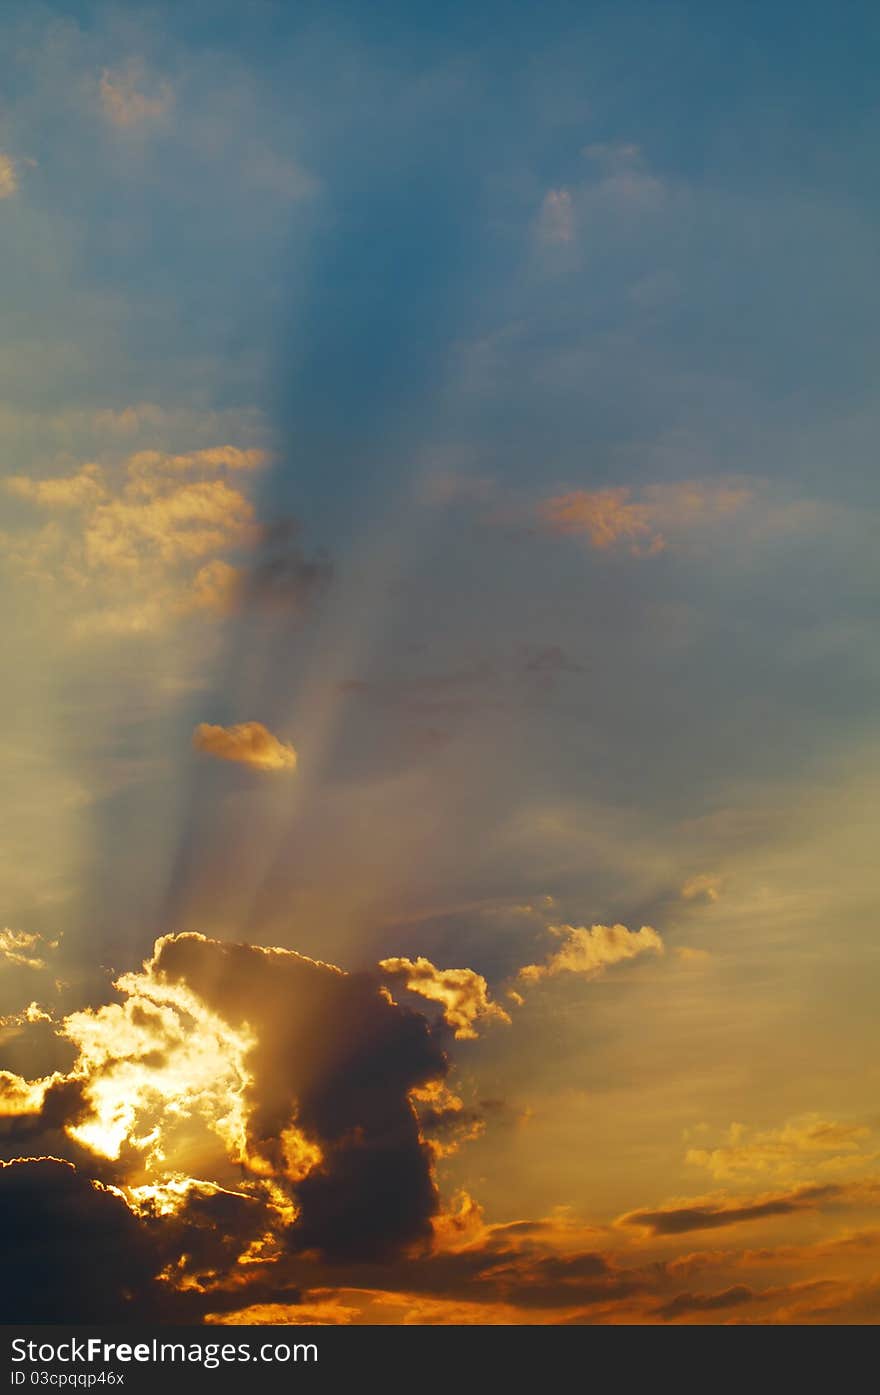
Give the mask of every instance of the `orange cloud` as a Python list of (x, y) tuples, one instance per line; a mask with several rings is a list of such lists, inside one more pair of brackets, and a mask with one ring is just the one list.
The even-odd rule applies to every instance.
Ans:
[[(22, 529), (4, 539), (7, 562), (30, 577), (63, 586), (56, 593), (64, 605), (76, 603), (76, 632), (133, 632), (154, 630), (197, 609), (226, 615), (251, 594), (244, 584), (249, 570), (236, 568), (223, 557), (227, 552), (260, 548), (262, 536), (251, 500), (232, 476), (245, 477), (268, 462), (267, 451), (222, 444), (181, 454), (146, 449), (130, 455), (116, 468), (87, 463), (69, 475), (40, 479), (17, 475), (4, 479), (6, 491), (53, 515), (49, 522), (31, 530)], [(290, 593), (298, 580), (303, 596), (310, 588), (308, 563), (294, 557), (291, 567), (299, 560), (301, 573), (290, 578)], [(119, 573), (125, 573), (125, 583), (120, 601)]]
[(281, 741), (260, 722), (239, 722), (230, 727), (212, 726), (210, 722), (200, 722), (193, 734), (193, 745), (197, 750), (221, 760), (237, 761), (240, 765), (250, 765), (256, 770), (293, 770), (296, 766), (296, 751), (287, 742)]
[(594, 925), (590, 928), (565, 925), (547, 926), (551, 933), (562, 939), (561, 947), (542, 964), (525, 965), (519, 972), (519, 977), (526, 981), (533, 982), (565, 972), (574, 973), (591, 978), (599, 976), (609, 965), (633, 958), (645, 952), (663, 954), (664, 948), (662, 938), (653, 927), (644, 926), (636, 933), (619, 923), (612, 926)]
[(784, 1216), (797, 1212), (819, 1209), (823, 1203), (837, 1201), (846, 1193), (842, 1187), (832, 1184), (807, 1184), (784, 1192), (731, 1201), (724, 1199), (701, 1198), (653, 1210), (640, 1210), (624, 1214), (616, 1222), (617, 1226), (634, 1227), (654, 1236), (674, 1235), (701, 1230), (722, 1228), (753, 1221)]
[(712, 903), (717, 902), (720, 896), (721, 879), (717, 875), (707, 873), (695, 875), (686, 880), (682, 886), (680, 894), (684, 900), (697, 900)]
[(194, 578), (192, 589), (193, 604), (198, 608), (211, 611), (221, 615), (228, 614), (235, 610), (239, 600), (241, 587), (241, 570), (219, 559), (215, 559), (201, 567)]
[(18, 176), (15, 162), (10, 156), (4, 153), (0, 153), (0, 199), (11, 197), (18, 190)]
[(631, 490), (623, 487), (593, 491), (577, 491), (549, 498), (539, 506), (539, 517), (554, 532), (566, 534), (586, 534), (593, 548), (607, 550), (622, 541), (632, 541), (649, 535), (651, 531), (650, 514), (645, 506), (631, 502)]
[(27, 499), (49, 508), (81, 508), (96, 504), (105, 497), (107, 492), (103, 482), (101, 468), (94, 464), (88, 464), (72, 476), (37, 480), (24, 476), (10, 476), (5, 481), (5, 488), (11, 493), (21, 498)]
[(810, 1114), (789, 1121), (778, 1129), (750, 1130), (740, 1124), (732, 1124), (723, 1145), (710, 1149), (689, 1148), (685, 1162), (705, 1169), (718, 1180), (766, 1174), (791, 1177), (807, 1165), (825, 1172), (842, 1170), (855, 1166), (862, 1166), (877, 1154), (866, 1155), (862, 1150), (865, 1140), (870, 1137), (871, 1129), (861, 1125), (840, 1123), (823, 1119), (819, 1114)]
[(58, 941), (46, 941), (42, 935), (23, 931), (17, 931), (7, 928), (0, 930), (0, 956), (9, 964), (39, 970), (47, 968), (45, 953), (57, 948)]
[(407, 990), (442, 1005), (444, 1020), (455, 1029), (457, 1039), (475, 1039), (478, 1034), (474, 1023), (492, 1020), (509, 1024), (511, 1019), (500, 1005), (490, 1000), (487, 982), (484, 977), (469, 968), (439, 970), (426, 958), (420, 957), (414, 961), (405, 957), (382, 959), (379, 966), (387, 975), (403, 977)]
[(625, 545), (634, 556), (656, 555), (667, 547), (669, 538), (676, 539), (696, 530), (715, 524), (740, 512), (755, 499), (751, 487), (727, 481), (694, 481), (644, 486), (634, 495), (632, 488), (623, 486), (594, 490), (578, 490), (551, 497), (538, 505), (538, 519), (553, 533), (585, 536), (594, 549), (606, 551)]

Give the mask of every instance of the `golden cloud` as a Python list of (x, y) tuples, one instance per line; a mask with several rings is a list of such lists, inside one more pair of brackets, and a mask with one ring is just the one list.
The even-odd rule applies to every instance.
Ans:
[(47, 941), (43, 936), (33, 933), (13, 930), (8, 927), (0, 930), (0, 956), (9, 964), (41, 971), (47, 967), (45, 954), (58, 948), (58, 941)]
[[(128, 455), (117, 468), (90, 462), (67, 475), (40, 479), (15, 474), (4, 479), (5, 491), (51, 515), (49, 522), (29, 530), (24, 526), (2, 538), (6, 562), (25, 576), (52, 585), (61, 604), (75, 607), (74, 629), (79, 633), (152, 631), (200, 610), (224, 616), (245, 603), (263, 603), (265, 588), (260, 568), (272, 567), (272, 602), (302, 609), (328, 571), (328, 564), (309, 563), (288, 540), (284, 550), (266, 553), (266, 531), (257, 524), (254, 507), (240, 482), (270, 460), (267, 450), (222, 444), (183, 453), (143, 450)], [(257, 554), (251, 565), (234, 566), (226, 556), (246, 550)], [(121, 573), (125, 575), (124, 602), (119, 603)]]
[(692, 876), (685, 881), (681, 888), (681, 897), (685, 900), (696, 900), (711, 903), (717, 902), (720, 896), (721, 878), (714, 874), (706, 873)]
[(204, 723), (198, 725), (194, 730), (193, 743), (195, 749), (222, 760), (245, 764), (259, 770), (270, 771), (294, 770), (297, 763), (297, 754), (293, 746), (280, 740), (261, 723), (256, 721), (247, 721), (228, 727)]
[(659, 933), (652, 927), (643, 925), (637, 933), (620, 924), (609, 926), (598, 924), (590, 928), (565, 925), (548, 925), (549, 932), (562, 939), (561, 947), (542, 964), (525, 965), (519, 972), (519, 977), (530, 983), (565, 972), (572, 973), (592, 978), (600, 975), (609, 966), (647, 952), (662, 954), (665, 950)]
[(765, 1175), (794, 1176), (806, 1166), (825, 1172), (836, 1172), (862, 1165), (878, 1155), (863, 1153), (863, 1145), (872, 1132), (864, 1125), (839, 1123), (811, 1113), (789, 1121), (777, 1129), (751, 1130), (740, 1124), (731, 1124), (724, 1143), (712, 1149), (691, 1148), (686, 1153), (686, 1163), (706, 1169), (715, 1179), (723, 1181), (740, 1177)]
[(407, 990), (442, 1005), (444, 1020), (455, 1029), (455, 1037), (461, 1039), (475, 1039), (478, 1034), (474, 1024), (492, 1020), (510, 1024), (511, 1019), (501, 1006), (489, 998), (487, 981), (483, 976), (468, 968), (439, 970), (424, 956), (414, 960), (402, 957), (381, 960), (379, 967), (389, 976), (403, 978)]
[(87, 464), (71, 476), (38, 480), (25, 476), (8, 476), (4, 483), (7, 491), (18, 497), (29, 500), (48, 508), (82, 508), (97, 504), (107, 493), (99, 465)]
[(11, 197), (18, 190), (18, 176), (15, 162), (8, 154), (0, 153), (0, 199)]
[[(118, 1000), (70, 1013), (58, 1029), (78, 1053), (69, 1071), (30, 1081), (0, 1070), (0, 1216), (11, 1262), (0, 1276), (0, 1303), (15, 1321), (122, 1321), (137, 1314), (158, 1322), (593, 1324), (680, 1322), (869, 1320), (876, 1311), (878, 1229), (820, 1236), (820, 1216), (876, 1207), (877, 1179), (791, 1185), (756, 1194), (681, 1198), (627, 1212), (612, 1226), (589, 1227), (564, 1207), (543, 1218), (488, 1222), (479, 1204), (464, 1191), (442, 1207), (432, 1167), (444, 1150), (427, 1146), (425, 1135), (445, 1120), (472, 1137), (474, 1117), (446, 1084), (448, 1062), (423, 1014), (396, 1006), (373, 972), (350, 974), (287, 950), (226, 943), (187, 933), (160, 938), (143, 967), (116, 980)], [(819, 1165), (835, 1155), (865, 1158), (863, 1126), (829, 1121), (816, 1113), (764, 1133), (741, 1131), (722, 1145), (731, 1150), (757, 1149), (773, 1159), (786, 1149)], [(430, 995), (469, 1029), (494, 1007), (478, 975), (446, 983), (431, 961), (400, 960), (378, 973), (440, 986), (452, 1001)], [(787, 1223), (809, 1240), (761, 1249), (694, 1249), (693, 1233)], [(769, 1276), (761, 1287), (750, 1283), (752, 1269)]]

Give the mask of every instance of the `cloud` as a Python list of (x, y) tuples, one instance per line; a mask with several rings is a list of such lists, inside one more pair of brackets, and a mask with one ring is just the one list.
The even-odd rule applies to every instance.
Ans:
[(180, 473), (209, 469), (222, 469), (251, 471), (263, 468), (269, 463), (271, 457), (268, 451), (256, 448), (244, 449), (230, 445), (221, 445), (188, 452), (173, 454), (156, 450), (144, 450), (131, 455), (128, 460), (130, 472), (137, 476)]
[(50, 521), (31, 528), (25, 522), (1, 539), (7, 565), (20, 575), (51, 588), (57, 603), (74, 611), (73, 632), (81, 634), (155, 631), (199, 613), (222, 617), (249, 607), (271, 608), (297, 620), (304, 617), (333, 573), (327, 557), (306, 558), (297, 542), (297, 523), (288, 519), (272, 525), (259, 524), (249, 493), (250, 476), (270, 462), (270, 454), (261, 448), (220, 444), (179, 453), (147, 448), (128, 455), (118, 466), (88, 462), (69, 474), (52, 478), (9, 475), (3, 482), (8, 493), (50, 515)]
[(710, 1313), (724, 1310), (754, 1302), (761, 1296), (745, 1285), (736, 1285), (715, 1293), (682, 1293), (657, 1309), (658, 1315), (667, 1320), (673, 1320), (696, 1313)]
[(594, 977), (600, 976), (609, 965), (633, 958), (645, 952), (662, 954), (664, 947), (661, 937), (653, 927), (643, 925), (637, 933), (620, 924), (610, 926), (594, 925), (590, 928), (565, 925), (552, 925), (547, 927), (551, 933), (562, 939), (561, 947), (542, 964), (527, 965), (520, 969), (519, 976), (522, 980), (533, 982), (565, 972)]
[(256, 1038), (246, 1060), (251, 1080), (248, 1087), (247, 1154), (264, 1160), (271, 1174), (282, 1181), (287, 1175), (285, 1138), (293, 1127), (321, 1158), (287, 1184), (295, 1196), (297, 1215), (286, 1242), (299, 1250), (317, 1249), (331, 1257), (380, 1257), (429, 1240), (438, 1198), (431, 1170), (431, 1151), (420, 1135), (409, 1092), (445, 1075), (448, 1066), (423, 1017), (392, 1004), (370, 975), (349, 974), (288, 951), (226, 944), (190, 934), (163, 938), (145, 969), (146, 981), (185, 988), (238, 1032), (249, 1024)]
[(539, 506), (539, 518), (554, 532), (587, 535), (592, 546), (603, 551), (609, 549), (622, 541), (632, 543), (651, 534), (650, 513), (645, 505), (631, 502), (631, 490), (622, 487), (594, 491), (581, 490), (549, 498)]
[(104, 70), (99, 83), (100, 102), (104, 116), (114, 126), (121, 129), (133, 129), (157, 120), (169, 113), (174, 101), (173, 87), (166, 79), (151, 79), (139, 62), (134, 61), (121, 68)]
[(475, 1039), (478, 1035), (475, 1024), (493, 1020), (510, 1024), (511, 1019), (501, 1006), (490, 999), (486, 979), (470, 968), (439, 970), (426, 958), (420, 957), (414, 961), (404, 957), (383, 959), (378, 967), (393, 978), (402, 977), (407, 990), (442, 1005), (444, 1020), (452, 1027), (457, 1039)]
[(88, 464), (73, 475), (51, 479), (36, 480), (26, 476), (9, 476), (4, 483), (8, 492), (18, 497), (29, 500), (48, 508), (81, 508), (96, 504), (107, 496), (100, 468), (94, 464)]
[(17, 192), (19, 184), (16, 164), (12, 157), (7, 154), (0, 152), (0, 199), (9, 198)]
[(552, 496), (540, 503), (537, 510), (539, 521), (552, 533), (585, 537), (595, 550), (609, 551), (623, 547), (633, 556), (653, 556), (665, 550), (670, 540), (677, 541), (696, 531), (714, 526), (739, 514), (755, 499), (751, 486), (733, 481), (692, 481), (644, 486), (635, 493), (630, 487), (623, 486), (594, 490), (578, 490)]
[(740, 1124), (731, 1124), (724, 1145), (710, 1149), (689, 1148), (685, 1162), (705, 1169), (718, 1180), (761, 1175), (792, 1176), (808, 1165), (826, 1171), (838, 1171), (854, 1166), (863, 1166), (869, 1159), (862, 1150), (872, 1131), (863, 1125), (835, 1123), (813, 1113), (788, 1121), (778, 1129), (750, 1130)]
[(575, 232), (575, 220), (571, 192), (565, 188), (549, 190), (542, 203), (538, 223), (539, 235), (542, 241), (552, 244), (567, 244), (573, 240)]
[(11, 1323), (49, 1323), (135, 1320), (155, 1311), (155, 1300), (150, 1293), (163, 1262), (162, 1252), (120, 1196), (104, 1185), (82, 1175), (68, 1162), (49, 1157), (0, 1163), (0, 1202), (5, 1258), (0, 1275), (0, 1306)]
[(101, 567), (119, 571), (138, 570), (146, 557), (168, 567), (247, 543), (254, 521), (253, 505), (238, 491), (219, 478), (184, 484), (160, 491), (133, 491), (126, 497), (99, 504), (87, 522), (84, 539), (86, 565), (91, 569)]
[[(377, 1261), (430, 1244), (439, 1200), (432, 1170), (435, 1153), (422, 1136), (413, 1098), (444, 1078), (449, 1064), (423, 1016), (395, 1005), (372, 974), (350, 974), (289, 951), (225, 944), (188, 934), (161, 938), (141, 970), (120, 976), (115, 986), (121, 1000), (69, 1014), (58, 1030), (78, 1051), (68, 1072), (30, 1083), (5, 1071), (0, 1078), (0, 1098), (10, 1140), (26, 1137), (118, 1189), (126, 1204), (154, 1230), (161, 1219), (165, 1247), (178, 1245), (168, 1227), (192, 1226), (192, 1211), (219, 1207), (218, 1190), (227, 1192), (226, 1262), (233, 1265), (245, 1248), (254, 1247), (253, 1263), (309, 1251), (340, 1260)], [(196, 1262), (190, 1239), (180, 1240), (175, 1258), (180, 1279), (191, 1273)], [(208, 1173), (201, 1181), (180, 1171), (195, 1161)]]
[[(33, 1082), (0, 1072), (0, 1133), (7, 1162), (0, 1170), (0, 1220), (9, 1249), (0, 1296), (13, 1321), (123, 1321), (134, 1313), (157, 1322), (442, 1323), (542, 1323), (697, 1322), (755, 1307), (770, 1320), (856, 1309), (867, 1300), (859, 1277), (836, 1280), (832, 1307), (820, 1281), (796, 1277), (818, 1261), (869, 1260), (877, 1242), (874, 1233), (753, 1253), (721, 1249), (632, 1263), (623, 1231), (641, 1231), (646, 1241), (846, 1206), (874, 1206), (876, 1182), (802, 1186), (751, 1197), (704, 1197), (626, 1213), (611, 1227), (589, 1228), (563, 1210), (546, 1218), (489, 1223), (479, 1205), (465, 1193), (443, 1207), (433, 1167), (455, 1141), (475, 1136), (492, 1109), (467, 1109), (447, 1084), (449, 1063), (425, 1017), (393, 1003), (376, 972), (351, 974), (287, 950), (221, 942), (193, 933), (161, 937), (143, 967), (116, 980), (117, 1000), (69, 1014), (59, 1029), (78, 1052), (69, 1069)], [(742, 1282), (742, 1267), (781, 1268), (784, 1283), (757, 1290)], [(841, 1143), (838, 1124), (802, 1130), (812, 1151), (826, 1135)], [(468, 980), (462, 1014), (471, 1023), (470, 993), (481, 987)]]
[(43, 970), (47, 968), (46, 953), (56, 949), (59, 941), (47, 941), (39, 934), (13, 930), (8, 927), (0, 930), (0, 955), (8, 964), (35, 970)]
[(284, 610), (291, 614), (304, 614), (329, 582), (332, 575), (332, 566), (325, 556), (308, 559), (293, 545), (286, 551), (266, 557), (241, 573), (238, 595), (242, 604), (251, 604)]
[(196, 608), (211, 611), (219, 615), (231, 614), (238, 606), (241, 584), (241, 570), (219, 558), (201, 566), (192, 581), (192, 602)]
[(637, 1228), (657, 1236), (681, 1234), (692, 1231), (723, 1228), (753, 1221), (777, 1217), (819, 1208), (823, 1202), (834, 1200), (841, 1195), (841, 1188), (831, 1184), (827, 1185), (810, 1184), (795, 1188), (790, 1191), (754, 1199), (715, 1202), (705, 1201), (677, 1205), (657, 1210), (643, 1210), (627, 1213), (619, 1218), (617, 1225)]
[[(49, 1022), (53, 1020), (51, 1014), (46, 1011), (33, 999), (26, 1007), (19, 1012), (10, 1015), (0, 1016), (0, 1027), (21, 1026), (26, 1023)], [(33, 967), (44, 968), (45, 964), (40, 961), (32, 961)]]
[(247, 721), (228, 727), (203, 723), (194, 728), (193, 743), (195, 749), (219, 759), (244, 764), (256, 769), (267, 771), (293, 770), (297, 763), (297, 754), (292, 745), (281, 741), (261, 723), (256, 721)]
[(704, 873), (692, 876), (683, 883), (680, 893), (683, 900), (690, 900), (703, 901), (709, 903), (716, 903), (720, 896), (721, 878), (715, 874)]

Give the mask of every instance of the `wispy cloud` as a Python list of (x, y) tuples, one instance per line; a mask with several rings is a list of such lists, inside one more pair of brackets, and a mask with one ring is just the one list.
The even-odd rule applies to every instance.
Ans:
[(133, 60), (120, 68), (104, 70), (100, 78), (99, 88), (102, 111), (107, 120), (117, 128), (126, 129), (137, 128), (166, 116), (174, 104), (174, 90), (168, 79), (150, 76), (141, 62)]
[(624, 548), (636, 556), (652, 556), (665, 550), (670, 543), (734, 518), (754, 502), (754, 491), (747, 483), (692, 480), (666, 484), (648, 485), (636, 490), (626, 486), (589, 490), (582, 489), (551, 496), (540, 503), (537, 511), (539, 520), (550, 532), (585, 537), (592, 548), (603, 551)]

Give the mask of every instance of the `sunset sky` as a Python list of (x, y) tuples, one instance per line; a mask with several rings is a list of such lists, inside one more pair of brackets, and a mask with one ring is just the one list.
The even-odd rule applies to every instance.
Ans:
[(10, 3), (0, 16), (0, 235), (5, 276), (0, 333), (0, 775), (0, 1223), (7, 1241), (0, 1309), (11, 1320), (436, 1324), (877, 1323), (880, 1309), (878, 547), (878, 13), (873, 3), (376, 3)]

